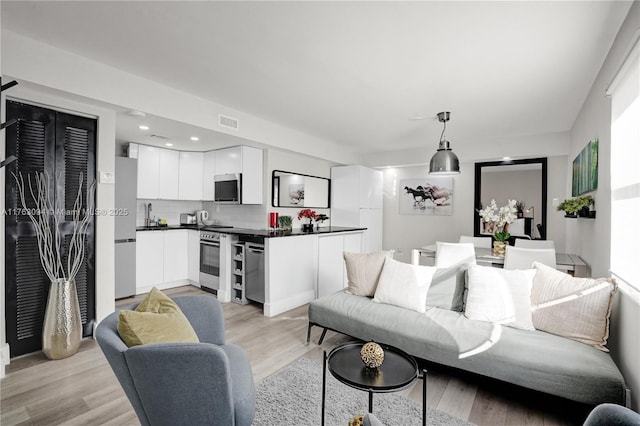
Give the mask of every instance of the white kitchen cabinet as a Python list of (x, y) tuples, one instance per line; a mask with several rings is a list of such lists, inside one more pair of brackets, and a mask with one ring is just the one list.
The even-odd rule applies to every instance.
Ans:
[(164, 236), (164, 258), (162, 266), (164, 275), (163, 282), (170, 282), (187, 279), (188, 275), (188, 230), (172, 230), (170, 231), (160, 231)]
[(216, 172), (215, 164), (216, 156), (216, 151), (209, 151), (204, 153), (203, 166), (203, 201), (214, 201), (214, 179)]
[(215, 175), (242, 173), (242, 204), (263, 204), (263, 150), (257, 148), (246, 146), (236, 146), (228, 148), (216, 150), (215, 159)]
[(158, 197), (159, 182), (158, 178), (160, 171), (160, 148), (143, 145), (138, 145), (138, 167), (137, 171), (138, 175), (138, 179), (137, 198), (144, 199), (157, 199)]
[[(370, 252), (382, 250), (382, 239), (383, 175), (381, 171), (359, 166), (340, 166), (331, 168), (331, 225), (337, 226), (366, 227), (364, 252)], [(354, 197), (354, 193), (359, 195)]]
[(162, 267), (164, 248), (164, 232), (160, 231), (137, 231), (136, 236), (136, 294), (145, 293), (146, 289), (164, 282), (164, 272)]
[(345, 288), (348, 282), (343, 254), (344, 252), (357, 253), (362, 252), (363, 243), (363, 232), (356, 232), (352, 233), (341, 233), (318, 235), (318, 272), (317, 297), (322, 297)]
[(179, 152), (177, 151), (160, 148), (159, 163), (159, 173), (157, 177), (159, 185), (157, 198), (162, 199), (173, 200), (178, 199), (179, 158)]
[(315, 234), (284, 237), (265, 238), (265, 292), (264, 315), (271, 317), (295, 308), (311, 301), (318, 297), (337, 291), (345, 287), (346, 283), (346, 274), (343, 258), (343, 251), (356, 252), (362, 252), (363, 231), (348, 232), (319, 235)]
[(188, 278), (192, 283), (199, 284), (199, 275), (200, 253), (200, 231), (196, 230), (188, 230), (188, 248), (187, 252), (188, 258)]
[(215, 163), (216, 174), (222, 175), (225, 174), (242, 173), (242, 146), (236, 146), (232, 147), (216, 150)]
[[(181, 285), (188, 284), (189, 266), (189, 232), (199, 232), (181, 229), (175, 230), (136, 231), (136, 294), (148, 292), (154, 286), (160, 289), (165, 289)], [(193, 258), (199, 262), (199, 254)]]
[(203, 200), (203, 179), (204, 153), (200, 152), (185, 152), (181, 151), (179, 154), (179, 167), (178, 190), (178, 200)]

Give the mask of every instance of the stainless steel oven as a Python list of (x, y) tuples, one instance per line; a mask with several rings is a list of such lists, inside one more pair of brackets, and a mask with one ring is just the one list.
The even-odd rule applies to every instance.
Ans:
[(199, 275), (201, 288), (216, 294), (220, 286), (220, 233), (202, 230), (200, 233), (200, 271)]

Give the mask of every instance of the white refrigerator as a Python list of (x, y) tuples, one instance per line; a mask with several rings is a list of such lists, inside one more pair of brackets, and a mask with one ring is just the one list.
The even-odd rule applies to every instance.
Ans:
[(135, 295), (136, 289), (136, 218), (137, 184), (137, 159), (116, 156), (115, 167), (115, 206), (114, 210), (115, 236), (115, 298), (118, 299)]
[(376, 170), (361, 166), (339, 166), (331, 168), (331, 226), (343, 226), (368, 228), (364, 233), (363, 252), (374, 252), (382, 249), (383, 210), (383, 171)]

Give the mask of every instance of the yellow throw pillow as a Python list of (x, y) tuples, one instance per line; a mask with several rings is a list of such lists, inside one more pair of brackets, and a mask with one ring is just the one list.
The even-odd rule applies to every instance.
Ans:
[(120, 336), (128, 347), (154, 343), (196, 343), (200, 341), (187, 318), (174, 301), (154, 287), (151, 291), (135, 310), (126, 310), (120, 311), (117, 329)]

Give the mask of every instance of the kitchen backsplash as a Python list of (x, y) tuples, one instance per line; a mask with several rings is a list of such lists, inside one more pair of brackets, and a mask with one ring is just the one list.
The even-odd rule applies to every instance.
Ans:
[(214, 221), (218, 224), (229, 225), (236, 227), (255, 229), (267, 229), (267, 215), (265, 205), (221, 205), (211, 202), (203, 202), (203, 209), (209, 211), (209, 221)]
[(136, 226), (145, 226), (145, 216), (146, 212), (145, 207), (148, 203), (152, 203), (151, 218), (159, 219), (157, 218), (166, 219), (168, 225), (178, 225), (180, 222), (180, 213), (193, 213), (198, 210), (203, 210), (203, 203), (199, 201), (160, 200), (154, 199), (152, 200), (138, 199), (136, 204), (137, 208), (136, 215)]

